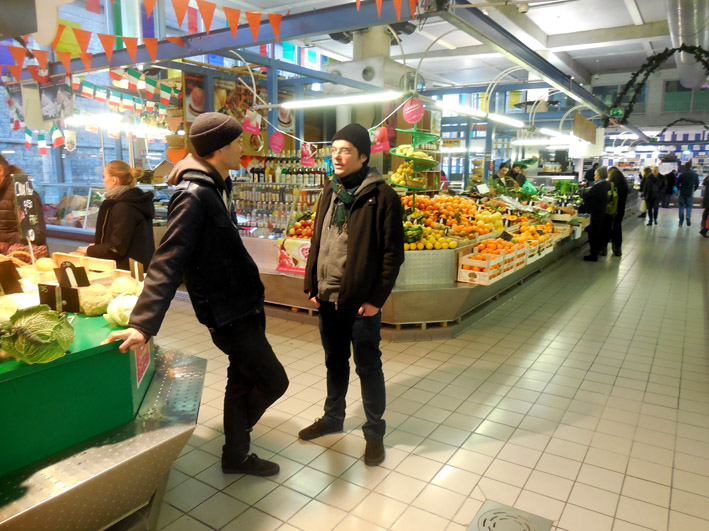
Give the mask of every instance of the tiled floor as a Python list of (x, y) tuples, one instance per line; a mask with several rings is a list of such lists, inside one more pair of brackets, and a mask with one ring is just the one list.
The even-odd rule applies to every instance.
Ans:
[(658, 227), (645, 227), (636, 218), (628, 222), (623, 259), (608, 257), (594, 264), (581, 261), (582, 250), (557, 263), (513, 291), (454, 340), (382, 344), (388, 395), (387, 457), (382, 466), (371, 468), (363, 465), (362, 411), (358, 382), (354, 370), (345, 431), (308, 443), (297, 440), (297, 432), (320, 415), (325, 389), (323, 358), (317, 327), (275, 319), (268, 321), (268, 337), (290, 376), (290, 388), (255, 427), (253, 450), (280, 463), (281, 472), (270, 479), (221, 474), (219, 460), (222, 439), (222, 395), (225, 382), (225, 358), (210, 342), (207, 331), (196, 322), (188, 303), (174, 302), (157, 343), (209, 359), (199, 423), (192, 438), (173, 467), (159, 525), (169, 531), (214, 529), (237, 530), (465, 530), (487, 498), (553, 520), (556, 531), (709, 530), (709, 345), (707, 298), (709, 243), (697, 234), (697, 228), (677, 228), (676, 211), (663, 210)]

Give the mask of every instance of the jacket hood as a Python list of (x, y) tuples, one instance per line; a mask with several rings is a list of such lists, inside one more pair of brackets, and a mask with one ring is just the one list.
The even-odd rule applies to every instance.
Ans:
[(185, 158), (178, 162), (169, 175), (167, 182), (172, 185), (176, 185), (180, 183), (187, 172), (198, 172), (209, 176), (215, 183), (218, 188), (225, 189), (224, 180), (215, 168), (209, 162), (202, 158), (189, 153)]
[(385, 182), (383, 176), (381, 175), (376, 167), (369, 167), (369, 170), (365, 178), (355, 194), (355, 197), (359, 195), (370, 188), (371, 186), (381, 182)]
[(148, 191), (144, 191), (138, 188), (131, 188), (115, 199), (105, 199), (103, 203), (108, 203), (112, 202), (116, 203), (121, 202), (129, 205), (138, 211), (149, 221), (153, 219), (155, 215), (155, 212), (153, 200), (154, 196), (153, 192)]

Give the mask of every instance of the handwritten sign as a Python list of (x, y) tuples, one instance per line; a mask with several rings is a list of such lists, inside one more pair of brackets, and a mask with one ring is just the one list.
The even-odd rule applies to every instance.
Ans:
[(44, 216), (40, 210), (37, 203), (34, 199), (34, 192), (28, 175), (18, 174), (20, 175), (12, 174), (15, 196), (16, 214), (18, 222), (18, 227), (20, 235), (31, 242), (35, 240), (37, 229), (40, 223), (40, 216)]
[(402, 111), (402, 115), (405, 121), (411, 124), (415, 124), (422, 120), (425, 110), (422, 102), (415, 98), (410, 98), (404, 105)]

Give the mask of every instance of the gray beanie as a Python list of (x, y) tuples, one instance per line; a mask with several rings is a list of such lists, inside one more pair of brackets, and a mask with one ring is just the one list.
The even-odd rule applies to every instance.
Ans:
[(242, 134), (242, 127), (234, 118), (221, 113), (213, 112), (207, 112), (199, 115), (194, 121), (190, 129), (189, 138), (198, 156), (203, 157), (231, 143)]

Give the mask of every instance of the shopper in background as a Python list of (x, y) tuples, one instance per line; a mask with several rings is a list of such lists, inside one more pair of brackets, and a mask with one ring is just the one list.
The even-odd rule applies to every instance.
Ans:
[(642, 197), (646, 200), (648, 221), (647, 225), (651, 227), (654, 219), (654, 224), (657, 225), (657, 220), (660, 204), (665, 191), (665, 179), (661, 177), (657, 166), (652, 166), (650, 174), (643, 179), (642, 190)]
[(644, 167), (641, 174), (640, 179), (640, 183), (636, 184), (635, 189), (640, 191), (640, 194), (643, 201), (645, 201), (645, 207), (643, 211), (642, 204), (640, 210), (639, 218), (646, 218), (648, 210), (647, 207), (647, 200), (646, 202), (642, 191), (644, 187), (644, 184), (648, 176), (651, 175), (652, 171), (651, 167)]
[(704, 180), (702, 184), (704, 187), (704, 196), (702, 202), (703, 211), (702, 216), (701, 224), (700, 233), (704, 238), (709, 238), (708, 234), (708, 229), (707, 225), (709, 213), (709, 175), (707, 175)]
[(677, 172), (675, 168), (668, 173), (663, 176), (666, 182), (665, 187), (665, 193), (662, 205), (663, 208), (669, 208), (671, 198), (674, 193), (675, 187), (676, 186)]
[(342, 430), (345, 418), (346, 398), (350, 376), (350, 344), (353, 349), (356, 371), (360, 379), (362, 401), (366, 420), (362, 428), (366, 442), (364, 461), (367, 466), (379, 465), (386, 458), (383, 443), (386, 427), (383, 417), (386, 405), (385, 386), (380, 350), (381, 310), (393, 287), (404, 258), (403, 246), (404, 240), (400, 199), (375, 168), (368, 166), (371, 144), (367, 130), (359, 124), (349, 124), (334, 134), (331, 151), (334, 175), (330, 184), (324, 187), (320, 200), (305, 275), (304, 289), (319, 312), (319, 328), (325, 355), (327, 390), (323, 416), (299, 432), (299, 439), (309, 440)]
[(441, 170), (440, 174), (439, 185), (441, 191), (447, 191), (449, 188), (449, 182), (447, 177), (445, 173), (445, 171)]
[(685, 219), (685, 210), (687, 226), (691, 226), (691, 219), (693, 196), (699, 185), (699, 179), (697, 173), (692, 170), (691, 162), (687, 162), (677, 179), (679, 214), (679, 226), (682, 226)]
[(110, 334), (107, 341), (122, 340), (120, 351), (141, 346), (158, 331), (177, 288), (184, 281), (198, 320), (209, 328), (214, 344), (229, 357), (224, 405), (224, 442), (221, 462), (222, 472), (266, 476), (278, 473), (279, 465), (249, 453), (250, 432), (267, 408), (286, 392), (288, 385), (287, 376), (265, 336), (264, 291), (257, 266), (245, 248), (235, 222), (229, 170), (239, 168), (242, 149), (242, 127), (236, 120), (223, 114), (208, 112), (199, 115), (192, 124), (189, 137), (198, 155), (189, 155), (175, 166), (167, 181), (177, 187), (170, 200), (166, 232), (152, 260), (142, 293), (131, 315), (128, 329)]
[(604, 255), (607, 253), (607, 246), (610, 241), (613, 255), (618, 257), (622, 256), (622, 223), (625, 211), (627, 198), (629, 190), (625, 176), (617, 167), (613, 166), (608, 171), (608, 179), (613, 185), (618, 194), (618, 201), (617, 210), (614, 215), (605, 215), (603, 226), (603, 240), (601, 246), (601, 250), (599, 254)]
[(517, 173), (514, 177), (517, 183), (520, 187), (524, 187), (524, 186), (527, 181), (526, 173), (527, 165), (516, 164), (513, 166), (517, 168)]
[(497, 173), (493, 178), (493, 184), (497, 186), (501, 186), (506, 188), (513, 189), (519, 188), (517, 181), (513, 178), (509, 176), (509, 166), (505, 163), (501, 163), (498, 169)]
[(587, 229), (588, 238), (590, 250), (588, 255), (584, 256), (584, 260), (596, 262), (603, 248), (603, 226), (606, 207), (608, 199), (608, 193), (611, 189), (608, 179), (608, 173), (606, 167), (597, 167), (595, 174), (595, 180), (592, 186), (586, 189), (582, 194), (582, 203), (579, 209), (580, 212), (590, 214), (590, 223)]
[(510, 178), (517, 180), (519, 174), (521, 169), (519, 163), (514, 163), (511, 170), (509, 171), (508, 176)]
[(119, 269), (129, 269), (129, 262), (131, 258), (140, 263), (147, 269), (155, 249), (152, 221), (155, 214), (152, 192), (144, 192), (135, 186), (135, 179), (142, 174), (142, 170), (133, 168), (124, 161), (114, 160), (107, 164), (103, 172), (103, 180), (106, 191), (98, 212), (94, 244), (87, 247), (80, 247), (77, 251), (92, 257), (115, 260)]
[[(28, 242), (19, 234), (17, 213), (15, 203), (15, 192), (12, 175), (24, 175), (25, 171), (15, 165), (11, 165), (4, 156), (0, 154), (0, 242), (3, 254), (8, 253), (11, 245), (19, 248)], [(35, 227), (35, 237), (32, 247), (37, 246), (35, 253), (36, 257), (48, 256), (46, 245), (46, 228), (41, 200), (35, 190), (33, 197), (35, 211), (40, 213), (38, 223)]]
[(594, 183), (595, 179), (596, 170), (599, 166), (599, 162), (595, 162), (590, 169), (585, 172), (584, 177), (585, 185), (590, 186)]

